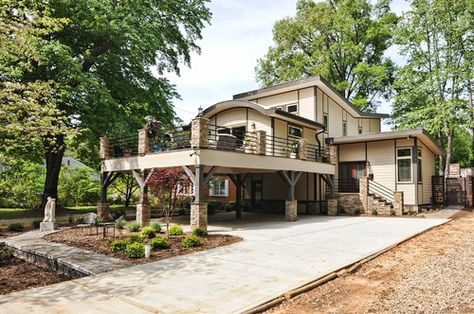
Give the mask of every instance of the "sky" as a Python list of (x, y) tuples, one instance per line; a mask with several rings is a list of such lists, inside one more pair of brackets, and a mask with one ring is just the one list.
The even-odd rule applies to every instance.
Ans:
[[(191, 67), (181, 66), (180, 76), (170, 74), (166, 75), (175, 86), (182, 99), (173, 101), (176, 114), (187, 123), (197, 114), (199, 107), (206, 108), (218, 102), (230, 99), (235, 94), (260, 88), (255, 79), (255, 67), (258, 59), (264, 56), (272, 42), (272, 29), (275, 22), (285, 17), (295, 15), (296, 9), (296, 0), (213, 0), (209, 6), (213, 16), (210, 24), (203, 31), (203, 39), (197, 43), (201, 48), (201, 54), (192, 53)], [(405, 0), (393, 0), (392, 9), (395, 13), (400, 14), (409, 8)], [(398, 55), (397, 47), (391, 47), (386, 54), (397, 63), (403, 62), (403, 58)], [(390, 103), (383, 103), (377, 111), (383, 113), (391, 113)], [(383, 125), (382, 130), (386, 131), (390, 129), (388, 125)]]

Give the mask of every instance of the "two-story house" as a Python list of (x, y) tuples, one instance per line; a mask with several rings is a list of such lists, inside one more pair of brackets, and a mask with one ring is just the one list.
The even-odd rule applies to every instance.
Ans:
[[(228, 176), (236, 186), (236, 200), (238, 209), (245, 198), (255, 210), (284, 213), (287, 220), (295, 220), (298, 214), (336, 214), (343, 211), (350, 213), (374, 211), (399, 214), (408, 209), (417, 210), (419, 205), (431, 203), (431, 176), (435, 174), (435, 156), (444, 154), (443, 150), (424, 130), (381, 132), (381, 119), (388, 116), (383, 114), (361, 112), (321, 77), (311, 77), (304, 79), (235, 95), (233, 99), (215, 104), (202, 111), (192, 122), (189, 130), (172, 130), (161, 136), (150, 137), (146, 130), (140, 130), (138, 138), (138, 149), (123, 150), (124, 139), (103, 139), (101, 143), (103, 186), (107, 188), (107, 183), (113, 172), (132, 171), (142, 187), (146, 187), (146, 179), (152, 168), (167, 167), (183, 167), (194, 185), (194, 203), (191, 207), (191, 222), (193, 226), (205, 226), (207, 222), (207, 209), (203, 191), (213, 175)], [(147, 223), (149, 207), (144, 196), (143, 202), (137, 206), (137, 218), (142, 223)], [(106, 211), (107, 205), (104, 197), (99, 204), (99, 211)], [(142, 193), (146, 193), (146, 188), (142, 188)]]

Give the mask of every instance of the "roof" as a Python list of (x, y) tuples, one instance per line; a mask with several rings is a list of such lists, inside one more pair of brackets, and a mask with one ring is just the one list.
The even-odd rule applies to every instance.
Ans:
[(422, 129), (411, 129), (409, 130), (397, 131), (385, 132), (371, 133), (356, 135), (352, 135), (340, 137), (336, 137), (332, 139), (334, 144), (342, 144), (364, 142), (397, 139), (411, 138), (416, 137), (434, 153), (437, 155), (445, 156), (445, 151), (435, 140), (429, 133)]
[(239, 99), (246, 100), (271, 96), (277, 94), (288, 92), (313, 86), (317, 86), (332, 98), (337, 98), (347, 107), (346, 109), (351, 112), (352, 115), (356, 117), (369, 118), (388, 118), (389, 114), (377, 113), (367, 113), (361, 111), (339, 92), (328, 82), (320, 76), (312, 76), (310, 77), (301, 79), (255, 90), (233, 95), (233, 99), (235, 100)]
[(274, 108), (266, 109), (260, 105), (256, 103), (246, 100), (229, 100), (221, 102), (209, 107), (204, 110), (202, 116), (205, 118), (210, 118), (216, 114), (223, 111), (228, 109), (239, 108), (249, 108), (254, 110), (266, 116), (277, 118), (311, 128), (316, 129), (324, 129), (324, 125), (318, 122), (296, 115), (287, 112), (283, 110)]

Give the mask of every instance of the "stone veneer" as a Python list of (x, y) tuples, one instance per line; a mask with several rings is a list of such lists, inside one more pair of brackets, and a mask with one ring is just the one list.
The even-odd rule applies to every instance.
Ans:
[(192, 203), (191, 206), (191, 228), (193, 229), (198, 228), (202, 228), (206, 230), (207, 230), (208, 220), (208, 210), (207, 203), (203, 202), (204, 203)]
[(200, 117), (199, 117), (192, 120), (191, 137), (191, 147), (194, 148), (206, 148), (208, 147), (209, 137), (209, 119)]
[(297, 158), (303, 160), (307, 160), (307, 141), (304, 139), (299, 139), (299, 146)]
[(403, 192), (394, 192), (394, 197), (393, 208), (395, 211), (397, 216), (398, 215), (402, 215), (404, 210), (404, 196)]
[(335, 196), (338, 202), (337, 207), (343, 209), (345, 213), (352, 214), (357, 214), (364, 213), (364, 211), (361, 200), (359, 194), (360, 193), (336, 193)]
[(101, 137), (100, 140), (100, 158), (101, 160), (108, 159), (111, 157), (111, 152), (109, 142), (110, 142), (108, 138), (106, 137)]
[(138, 132), (138, 154), (140, 154), (142, 155), (150, 152), (151, 151), (150, 146), (150, 140), (147, 134), (147, 129), (140, 129)]
[(151, 207), (149, 203), (140, 203), (136, 205), (136, 220), (140, 225), (144, 226), (149, 224), (150, 223), (151, 215)]
[(255, 154), (261, 155), (265, 155), (266, 153), (266, 131), (260, 130), (255, 132), (256, 134), (256, 141)]
[(328, 206), (328, 214), (329, 216), (333, 216), (337, 215), (338, 211), (337, 206), (338, 202), (337, 199), (329, 199), (327, 200)]
[(288, 221), (296, 221), (297, 219), (297, 200), (287, 200), (285, 203), (285, 219)]

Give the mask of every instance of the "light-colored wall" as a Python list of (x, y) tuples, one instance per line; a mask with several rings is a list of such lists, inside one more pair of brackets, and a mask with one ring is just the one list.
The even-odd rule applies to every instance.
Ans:
[(314, 88), (308, 88), (304, 89), (299, 90), (299, 100), (298, 115), (314, 121), (315, 119), (315, 105), (314, 92)]
[(387, 187), (393, 190), (396, 188), (395, 183), (395, 171), (394, 148), (395, 145), (393, 139), (388, 141), (372, 142), (367, 143), (367, 159), (370, 164), (370, 168), (374, 176), (374, 180)]
[(267, 97), (250, 100), (256, 102), (262, 106), (267, 108), (291, 104), (298, 103), (298, 94), (297, 90), (285, 93)]
[(425, 145), (421, 144), (422, 154), (422, 182), (421, 189), (419, 193), (422, 197), (421, 198), (420, 204), (427, 204), (431, 203), (432, 189), (432, 178), (435, 174), (435, 156)]
[(356, 144), (351, 144), (341, 145), (339, 148), (339, 161), (341, 162), (356, 161), (365, 161), (365, 143), (354, 143)]

